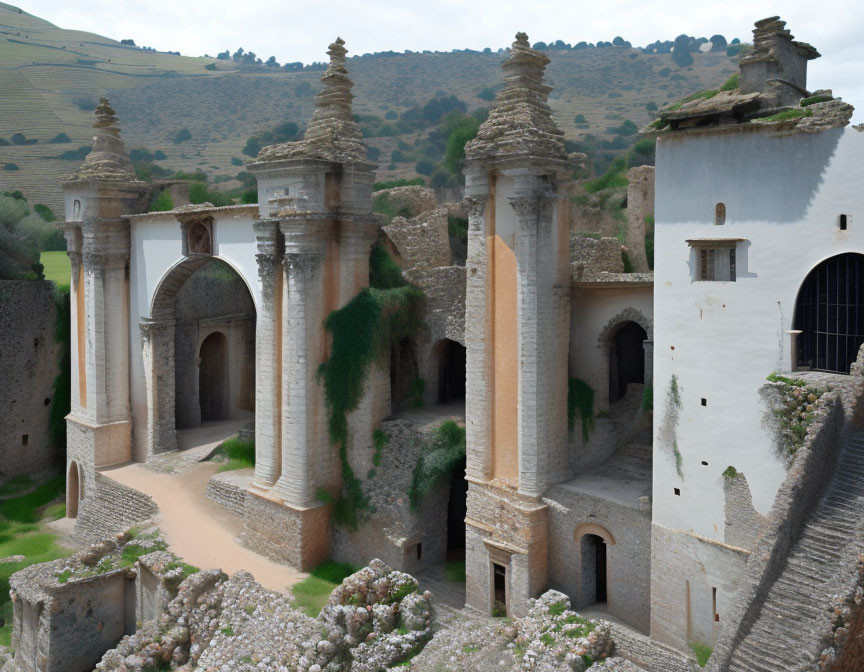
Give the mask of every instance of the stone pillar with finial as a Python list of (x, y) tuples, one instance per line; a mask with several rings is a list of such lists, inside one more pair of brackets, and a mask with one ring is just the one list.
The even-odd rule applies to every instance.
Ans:
[(71, 413), (67, 418), (67, 461), (75, 463), (85, 482), (84, 493), (93, 492), (95, 468), (131, 460), (131, 432), (129, 398), (129, 322), (128, 267), (130, 249), (129, 222), (123, 216), (135, 213), (147, 186), (137, 179), (121, 138), (117, 117), (106, 98), (101, 98), (95, 113), (93, 148), (85, 159), (62, 184), (65, 200), (65, 222), (60, 225), (68, 242), (68, 253), (72, 262), (71, 303), (72, 395)]
[(500, 610), (521, 616), (529, 599), (547, 588), (546, 544), (547, 512), (541, 497), (550, 486), (570, 476), (567, 455), (567, 412), (569, 317), (569, 229), (567, 195), (569, 173), (562, 132), (556, 126), (547, 100), (551, 89), (542, 82), (548, 56), (531, 48), (526, 33), (518, 33), (503, 67), (505, 84), (475, 139), (466, 144), (466, 196), (470, 205), (466, 299), (467, 392), (466, 399), (468, 506), (466, 534), (467, 603), (486, 612)]
[[(258, 179), (260, 221), (255, 224), (259, 245), (259, 271), (270, 296), (263, 296), (258, 326), (274, 336), (272, 342), (260, 344), (256, 353), (256, 387), (268, 390), (270, 402), (260, 399), (256, 406), (256, 474), (247, 509), (244, 538), (249, 545), (305, 570), (325, 560), (329, 553), (329, 508), (318, 498), (322, 489), (335, 493), (340, 490), (342, 470), (338, 451), (329, 438), (324, 390), (316, 372), (329, 355), (330, 338), (322, 326), (328, 314), (349, 302), (368, 282), (368, 258), (378, 230), (378, 216), (371, 214), (371, 194), (375, 166), (367, 160), (359, 125), (353, 120), (351, 82), (345, 64), (347, 50), (339, 37), (329, 47), (330, 62), (321, 79), (324, 88), (315, 96), (315, 111), (301, 140), (264, 147), (248, 168)], [(389, 381), (386, 373), (376, 366), (370, 373), (363, 402), (351, 416), (347, 458), (357, 474), (367, 474), (372, 458), (372, 432), (389, 412)], [(271, 402), (279, 398), (279, 409)]]

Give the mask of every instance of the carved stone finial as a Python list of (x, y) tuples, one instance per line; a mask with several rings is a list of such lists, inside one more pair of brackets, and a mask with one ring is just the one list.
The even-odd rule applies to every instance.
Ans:
[(320, 159), (337, 162), (366, 162), (366, 150), (362, 143), (362, 134), (358, 125), (353, 119), (352, 102), (354, 96), (351, 92), (353, 85), (345, 65), (347, 51), (341, 38), (337, 38), (329, 47), (330, 62), (321, 80), (325, 87), (314, 97), (316, 108), (302, 140), (264, 147), (259, 153), (257, 161), (275, 161), (289, 159)]
[(548, 98), (551, 88), (543, 84), (543, 75), (549, 60), (548, 56), (530, 47), (527, 34), (518, 32), (509, 57), (502, 66), (506, 86), (497, 94), (494, 106), (488, 118), (481, 126), (475, 139), (466, 145), (466, 159), (471, 160), (524, 156), (566, 160), (562, 133), (553, 120)]
[(116, 115), (107, 98), (101, 96), (99, 104), (94, 111), (96, 118), (93, 127), (96, 131), (96, 135), (93, 139), (93, 148), (84, 161), (65, 181), (72, 181), (94, 179), (103, 180), (136, 181), (136, 176), (131, 162), (126, 154), (125, 147), (120, 135), (120, 129)]

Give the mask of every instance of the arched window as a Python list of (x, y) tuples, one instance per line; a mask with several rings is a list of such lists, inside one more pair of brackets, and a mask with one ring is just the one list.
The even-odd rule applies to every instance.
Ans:
[(726, 220), (726, 207), (724, 203), (721, 202), (716, 204), (715, 209), (715, 225), (721, 225), (725, 224)]
[(81, 204), (80, 200), (75, 199), (73, 203), (73, 207), (72, 220), (76, 221), (80, 220), (81, 214)]
[(808, 274), (799, 291), (795, 309), (794, 330), (800, 330), (797, 351), (797, 362), (792, 362), (799, 367), (841, 373), (849, 373), (851, 363), (855, 361), (859, 349), (864, 340), (864, 254), (844, 253), (830, 258), (822, 262)]

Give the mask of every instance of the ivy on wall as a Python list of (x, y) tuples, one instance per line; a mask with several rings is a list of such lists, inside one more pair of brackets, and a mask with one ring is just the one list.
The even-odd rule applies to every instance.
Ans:
[(61, 345), (61, 353), (59, 363), (59, 372), (53, 383), (53, 392), (49, 414), (49, 433), (57, 456), (61, 459), (65, 453), (66, 445), (66, 425), (65, 418), (71, 410), (71, 331), (70, 292), (68, 286), (56, 290), (55, 296), (56, 318), (54, 340)]
[[(674, 459), (677, 474), (683, 481), (683, 458), (677, 443), (677, 430), (681, 405), (681, 395), (677, 376), (673, 374), (670, 379), (666, 397), (666, 406), (663, 420), (658, 433), (661, 442), (670, 448)], [(653, 404), (653, 391), (652, 393), (652, 406)]]
[(568, 429), (572, 431), (574, 429), (577, 410), (579, 415), (583, 439), (587, 442), (594, 427), (594, 405), (595, 391), (585, 382), (577, 378), (570, 378), (568, 382)]
[(338, 447), (342, 466), (342, 491), (335, 495), (322, 490), (318, 492), (318, 499), (333, 504), (332, 521), (350, 530), (356, 530), (369, 510), (369, 498), (363, 491), (361, 480), (354, 473), (347, 458), (348, 416), (362, 400), (364, 385), (370, 366), (379, 361), (386, 361), (392, 344), (413, 335), (423, 327), (422, 314), (424, 298), (423, 291), (405, 281), (398, 266), (383, 246), (379, 243), (373, 246), (370, 256), (369, 287), (365, 288), (345, 306), (330, 313), (325, 322), (324, 327), (332, 336), (331, 356), (319, 367), (318, 376), (323, 381), (328, 417), (328, 429), (331, 442)]
[(412, 478), (408, 491), (411, 512), (417, 512), (423, 499), (431, 493), (436, 487), (451, 480), (454, 472), (466, 457), (466, 430), (451, 419), (441, 423), (435, 430), (426, 450), (419, 458), (412, 473)]

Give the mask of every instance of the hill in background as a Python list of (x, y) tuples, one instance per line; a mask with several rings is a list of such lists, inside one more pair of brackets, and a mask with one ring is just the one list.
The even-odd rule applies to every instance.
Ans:
[[(60, 215), (63, 209), (59, 180), (70, 173), (92, 142), (91, 113), (100, 95), (107, 95), (117, 111), (128, 150), (145, 149), (154, 154), (154, 164), (169, 173), (203, 171), (224, 189), (240, 186), (236, 178), (255, 146), (246, 147), (249, 138), (289, 121), (301, 128), (311, 114), (321, 72), (316, 67), (287, 72), (277, 68), (242, 69), (235, 61), (205, 57), (194, 58), (142, 49), (94, 34), (64, 29), (0, 2), (0, 191), (21, 190), (32, 203), (45, 203)], [(365, 131), (371, 156), (379, 165), (378, 180), (415, 177), (440, 163), (440, 134), (448, 109), (468, 113), (488, 106), (500, 82), (504, 53), (442, 53), (374, 54), (350, 58), (347, 64), (355, 84), (355, 110)], [(635, 129), (650, 121), (650, 108), (700, 90), (714, 88), (736, 69), (736, 62), (723, 51), (696, 51), (691, 66), (678, 66), (670, 53), (649, 53), (627, 46), (570, 50), (548, 50), (547, 82), (554, 87), (550, 100), (556, 120), (568, 139), (597, 145), (596, 167), (601, 170), (635, 139)]]

